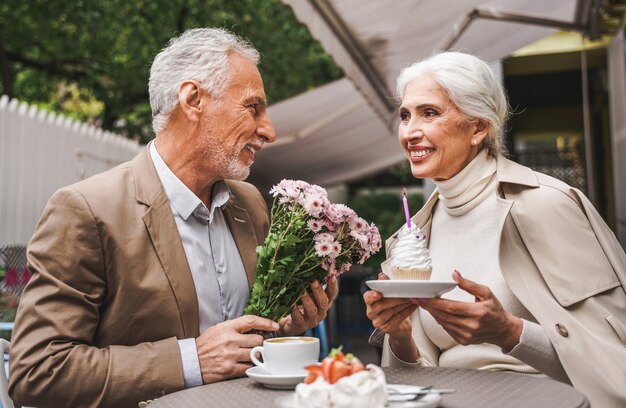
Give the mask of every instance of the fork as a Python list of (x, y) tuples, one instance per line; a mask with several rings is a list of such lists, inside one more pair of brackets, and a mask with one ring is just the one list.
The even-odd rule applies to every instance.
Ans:
[(429, 394), (432, 388), (432, 384), (431, 386), (423, 387), (417, 392), (408, 392), (404, 393), (392, 388), (388, 389), (389, 395), (389, 400), (393, 402), (401, 402), (416, 401), (424, 397)]

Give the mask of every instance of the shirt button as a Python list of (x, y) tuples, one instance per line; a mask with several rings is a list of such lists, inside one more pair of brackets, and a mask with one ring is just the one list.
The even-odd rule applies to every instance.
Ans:
[(563, 337), (568, 337), (569, 335), (569, 333), (566, 327), (563, 325), (559, 323), (558, 322), (555, 326), (559, 334)]

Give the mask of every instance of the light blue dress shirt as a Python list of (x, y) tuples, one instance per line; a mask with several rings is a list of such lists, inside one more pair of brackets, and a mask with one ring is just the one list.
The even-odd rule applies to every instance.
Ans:
[[(249, 286), (242, 260), (223, 213), (222, 208), (231, 197), (228, 188), (222, 180), (214, 185), (210, 211), (201, 201), (168, 167), (159, 154), (153, 141), (149, 147), (151, 158), (169, 201), (190, 269), (198, 298), (199, 314), (199, 333), (218, 323), (241, 316), (249, 297)], [(186, 388), (203, 384), (196, 346), (194, 338), (179, 340)]]

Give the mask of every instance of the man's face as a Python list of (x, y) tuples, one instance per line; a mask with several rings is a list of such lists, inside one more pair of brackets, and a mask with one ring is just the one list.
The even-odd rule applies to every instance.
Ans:
[(233, 51), (229, 56), (231, 75), (230, 83), (224, 93), (216, 99), (207, 94), (209, 108), (205, 112), (202, 125), (202, 141), (205, 153), (219, 176), (226, 179), (242, 180), (248, 177), (250, 168), (254, 161), (256, 152), (260, 150), (265, 142), (273, 142), (276, 138), (275, 131), (266, 111), (267, 105), (263, 84), (260, 73), (253, 62)]

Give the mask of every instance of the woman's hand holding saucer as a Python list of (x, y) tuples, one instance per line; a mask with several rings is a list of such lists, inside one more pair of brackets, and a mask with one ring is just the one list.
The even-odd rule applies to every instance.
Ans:
[[(412, 300), (400, 298), (384, 298), (381, 293), (373, 290), (365, 292), (363, 296), (366, 306), (366, 313), (375, 328), (389, 335), (389, 344), (395, 355), (403, 361), (411, 362), (416, 361), (419, 357), (419, 353), (412, 337), (412, 326), (409, 318), (413, 312), (417, 309), (417, 304)], [(387, 280), (390, 278), (385, 274), (381, 272), (378, 276), (378, 280)]]
[(460, 344), (464, 345), (486, 343), (498, 345), (505, 353), (510, 351), (519, 341), (523, 327), (523, 321), (506, 310), (488, 287), (462, 277), (458, 271), (454, 271), (452, 276), (460, 288), (473, 295), (475, 299), (474, 303), (463, 302), (439, 298), (417, 299), (416, 301), (419, 306), (428, 311), (439, 324)]
[[(372, 322), (373, 326), (387, 334), (398, 336), (411, 336), (411, 324), (408, 318), (416, 309), (417, 305), (408, 299), (396, 298), (384, 298), (380, 292), (371, 290), (364, 293), (363, 297), (366, 305), (366, 310), (367, 316)], [(387, 280), (390, 278), (382, 272), (378, 276), (378, 280)]]

